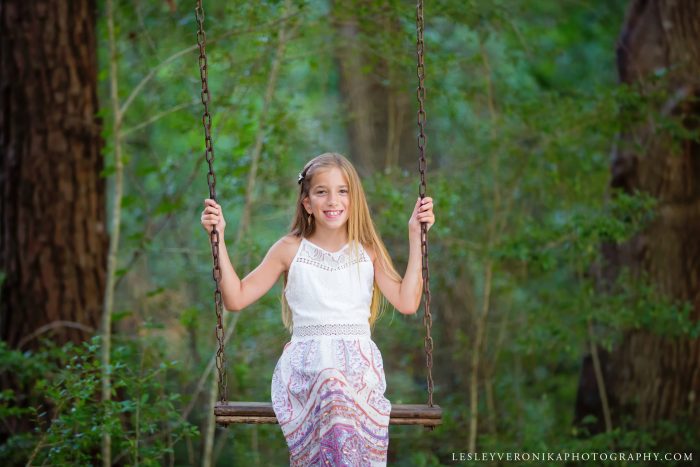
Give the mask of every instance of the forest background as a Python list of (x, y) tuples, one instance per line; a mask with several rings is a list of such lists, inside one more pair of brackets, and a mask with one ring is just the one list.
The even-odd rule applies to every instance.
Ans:
[[(444, 423), (434, 431), (408, 426), (391, 426), (389, 462), (396, 465), (442, 465), (459, 452), (688, 451), (699, 444), (697, 394), (700, 387), (698, 248), (700, 37), (698, 6), (694, 2), (573, 0), (440, 0), (425, 6), (425, 47), (427, 135), (427, 194), (434, 198), (437, 222), (429, 236), (435, 402), (443, 408)], [(208, 194), (195, 14), (190, 2), (136, 0), (127, 2), (70, 2), (70, 6), (34, 7), (10, 0), (0, 7), (3, 29), (3, 195), (0, 417), (3, 421), (0, 457), (10, 464), (285, 465), (287, 447), (278, 425), (242, 425), (214, 429), (210, 408), (217, 386), (212, 366), (216, 344), (211, 248), (198, 219)], [(407, 262), (407, 222), (418, 192), (415, 4), (402, 1), (288, 1), (204, 2), (217, 197), (227, 218), (227, 246), (239, 277), (251, 271), (291, 223), (299, 171), (307, 160), (327, 150), (347, 154), (361, 174), (374, 220), (400, 272)], [(257, 303), (227, 320), (228, 399), (269, 401), (271, 374), (288, 336), (281, 323), (281, 281)], [(407, 317), (389, 308), (373, 334), (383, 356), (390, 400), (395, 403), (426, 403), (423, 312)], [(73, 119), (93, 104), (94, 123)], [(32, 55), (27, 32), (34, 29), (40, 55)], [(51, 61), (54, 48), (76, 60)]]

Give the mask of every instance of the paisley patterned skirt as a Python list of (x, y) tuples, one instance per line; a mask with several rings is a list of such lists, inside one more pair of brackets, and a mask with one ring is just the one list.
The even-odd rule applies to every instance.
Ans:
[(381, 352), (369, 336), (312, 336), (299, 338), (295, 335), (286, 345), (273, 373), (271, 388), (272, 405), (289, 448), (291, 466), (385, 466), (388, 443), (388, 427), (392, 403), (384, 396), (386, 385)]

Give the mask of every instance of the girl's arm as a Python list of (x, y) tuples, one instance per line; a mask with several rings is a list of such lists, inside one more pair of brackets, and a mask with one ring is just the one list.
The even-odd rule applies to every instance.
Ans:
[(219, 265), (221, 272), (221, 288), (224, 307), (229, 311), (240, 311), (255, 302), (272, 288), (285, 269), (283, 258), (285, 249), (282, 239), (273, 244), (260, 264), (242, 280), (237, 275), (231, 262), (222, 236), (220, 234), (219, 247)]
[(421, 222), (426, 222), (429, 230), (435, 221), (432, 198), (425, 196), (422, 203), (419, 197), (409, 222), (409, 258), (405, 274), (402, 280), (398, 281), (391, 277), (381, 265), (375, 262), (375, 278), (382, 293), (393, 306), (400, 312), (404, 314), (415, 314), (419, 308), (423, 289), (421, 238)]
[(224, 231), (226, 226), (221, 206), (208, 198), (205, 202), (205, 209), (202, 216), (202, 223), (206, 231), (210, 234), (213, 224), (217, 225), (217, 230), (219, 234), (219, 266), (221, 273), (220, 286), (224, 308), (229, 311), (239, 311), (258, 300), (263, 295), (271, 289), (285, 269), (284, 256), (290, 241), (284, 238), (277, 241), (269, 250), (260, 265), (242, 280), (238, 276), (229, 257), (225, 242)]

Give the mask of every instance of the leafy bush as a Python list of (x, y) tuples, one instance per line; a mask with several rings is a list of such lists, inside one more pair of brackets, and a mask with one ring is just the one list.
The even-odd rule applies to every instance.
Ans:
[(61, 348), (46, 340), (40, 350), (24, 352), (9, 349), (5, 342), (0, 341), (0, 371), (13, 378), (15, 390), (6, 390), (0, 393), (0, 417), (9, 424), (21, 426), (29, 422), (34, 430), (13, 434), (0, 448), (0, 457), (13, 464), (22, 463), (61, 465), (89, 465), (98, 463), (102, 436), (105, 431), (111, 434), (113, 462), (128, 464), (161, 465), (165, 455), (173, 453), (173, 445), (181, 438), (198, 436), (198, 429), (182, 418), (177, 408), (181, 395), (167, 387), (165, 375), (168, 370), (177, 370), (177, 361), (161, 362), (159, 352), (152, 351), (155, 346), (143, 347), (132, 341), (119, 342), (113, 347), (110, 371), (112, 380), (112, 401), (101, 401), (101, 385), (100, 336), (80, 345), (69, 343)]

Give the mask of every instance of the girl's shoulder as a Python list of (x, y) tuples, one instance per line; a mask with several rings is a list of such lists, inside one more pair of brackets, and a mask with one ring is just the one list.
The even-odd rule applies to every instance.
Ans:
[(290, 265), (294, 258), (301, 243), (301, 237), (298, 237), (292, 234), (288, 234), (279, 239), (278, 242), (281, 259), (285, 266), (285, 270), (289, 270)]
[(287, 234), (282, 237), (281, 237), (279, 241), (283, 244), (287, 246), (298, 246), (301, 242), (301, 237), (293, 234)]
[(369, 256), (372, 263), (374, 263), (376, 258), (376, 252), (373, 246), (371, 245), (367, 245), (363, 244), (362, 246)]

